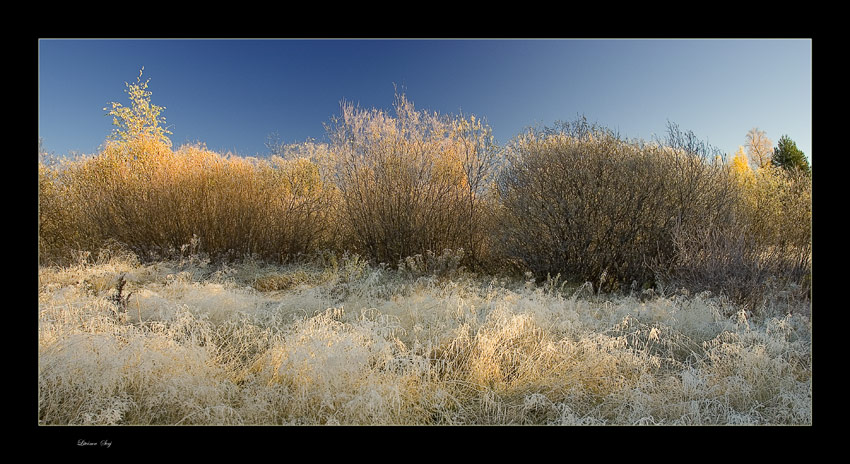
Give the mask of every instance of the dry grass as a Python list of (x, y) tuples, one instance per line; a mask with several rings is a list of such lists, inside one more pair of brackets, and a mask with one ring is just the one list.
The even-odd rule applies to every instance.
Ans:
[[(811, 318), (799, 312), (756, 317), (722, 299), (705, 295), (660, 297), (644, 301), (632, 296), (605, 297), (553, 284), (490, 279), (460, 272), (440, 278), (370, 266), (356, 257), (331, 258), (329, 254), (300, 265), (272, 265), (254, 261), (215, 267), (198, 258), (142, 264), (127, 255), (106, 255), (70, 266), (39, 268), (38, 419), (40, 424), (401, 424), (405, 425), (562, 424), (812, 424)], [(123, 275), (126, 307), (115, 304), (117, 285)]]

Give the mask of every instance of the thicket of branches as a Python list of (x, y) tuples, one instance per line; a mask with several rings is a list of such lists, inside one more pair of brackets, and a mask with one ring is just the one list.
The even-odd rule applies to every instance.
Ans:
[(395, 265), (406, 257), (445, 250), (464, 249), (469, 263), (481, 260), (486, 246), (484, 235), (487, 195), (486, 185), (492, 174), (496, 151), (489, 128), (474, 116), (453, 118), (417, 110), (403, 95), (397, 95), (393, 115), (375, 109), (367, 110), (343, 103), (341, 114), (327, 126), (332, 156), (328, 164), (329, 181), (338, 189), (339, 199), (337, 220), (343, 247), (364, 255), (375, 261)]
[(316, 166), (307, 160), (255, 159), (219, 155), (200, 146), (185, 146), (177, 150), (148, 151), (144, 157), (128, 157), (124, 153), (108, 148), (97, 155), (63, 163), (57, 170), (39, 169), (40, 256), (45, 260), (61, 261), (72, 250), (95, 251), (106, 242), (117, 242), (145, 260), (157, 259), (179, 253), (181, 248), (194, 243), (196, 251), (201, 250), (217, 260), (253, 254), (266, 259), (277, 260), (307, 252), (321, 245), (327, 234), (329, 196), (323, 191)]
[(811, 177), (802, 172), (782, 170), (768, 165), (754, 171), (723, 162), (718, 151), (672, 123), (668, 125), (667, 138), (649, 143), (623, 140), (611, 131), (580, 120), (522, 134), (507, 147), (508, 161), (496, 184), (502, 226), (497, 231), (502, 255), (533, 271), (539, 278), (559, 274), (568, 279), (595, 283), (597, 289), (630, 291), (663, 285), (670, 289), (709, 290), (753, 307), (778, 289), (804, 298), (811, 290)]
[(671, 285), (698, 290), (709, 290), (727, 295), (736, 301), (753, 308), (767, 299), (782, 295), (793, 298), (807, 298), (811, 296), (812, 249), (812, 178), (804, 172), (768, 166), (756, 171), (731, 169), (730, 175), (735, 181), (733, 214), (724, 221), (708, 224), (695, 223), (688, 225), (676, 224), (671, 233), (676, 252), (670, 261), (657, 263), (653, 268), (657, 276)]
[(502, 209), (502, 227), (499, 232), (504, 254), (520, 261), (539, 276), (560, 274), (569, 279), (594, 282), (604, 291), (634, 285), (646, 288), (654, 284), (655, 274), (650, 263), (671, 258), (675, 253), (673, 233), (675, 225), (698, 224), (706, 226), (728, 219), (733, 201), (733, 187), (721, 164), (706, 162), (705, 149), (695, 144), (695, 140), (671, 125), (668, 144), (626, 142), (608, 129), (590, 124), (582, 118), (570, 123), (561, 123), (554, 128), (528, 132), (515, 139), (508, 149), (508, 164), (501, 174), (496, 189)]

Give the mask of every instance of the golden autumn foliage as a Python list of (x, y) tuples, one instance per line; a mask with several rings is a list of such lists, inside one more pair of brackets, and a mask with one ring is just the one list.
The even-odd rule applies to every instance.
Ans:
[[(76, 205), (76, 226), (96, 242), (112, 239), (124, 244), (142, 257), (152, 258), (169, 255), (194, 239), (200, 240), (201, 249), (214, 257), (256, 255), (276, 260), (311, 251), (328, 238), (329, 194), (324, 187), (315, 164), (305, 159), (285, 160), (280, 158), (252, 159), (216, 154), (199, 145), (190, 145), (173, 152), (168, 150), (127, 161), (108, 149), (97, 156), (81, 159), (65, 167), (68, 200)], [(50, 230), (43, 229), (45, 237)]]
[(734, 173), (739, 176), (742, 180), (747, 178), (752, 175), (752, 169), (749, 164), (748, 160), (748, 156), (744, 150), (744, 146), (740, 146), (734, 157), (732, 159), (730, 164)]
[(739, 212), (743, 220), (749, 224), (750, 234), (756, 237), (766, 246), (786, 246), (793, 242), (795, 247), (809, 250), (811, 238), (812, 202), (811, 179), (799, 173), (780, 169), (770, 164), (752, 169), (746, 161), (747, 157), (742, 146), (729, 164), (738, 182), (740, 197)]
[(330, 190), (324, 188), (316, 163), (307, 159), (255, 159), (224, 155), (209, 151), (202, 145), (187, 145), (173, 152), (160, 113), (163, 108), (150, 103), (150, 94), (140, 76), (138, 82), (127, 87), (133, 105), (127, 108), (115, 102), (109, 112), (117, 127), (100, 153), (68, 161), (56, 169), (39, 165), (40, 203), (39, 244), (52, 244), (40, 247), (42, 260), (59, 259), (71, 248), (93, 251), (108, 241), (117, 242), (146, 259), (170, 255), (194, 240), (214, 258), (237, 257), (254, 254), (265, 258), (279, 260), (311, 251), (330, 236), (328, 231)]
[(120, 147), (126, 149), (128, 153), (138, 156), (142, 156), (154, 149), (171, 148), (171, 143), (166, 134), (172, 133), (163, 126), (165, 119), (160, 113), (166, 108), (151, 103), (151, 92), (147, 90), (149, 80), (142, 81), (143, 68), (142, 68), (135, 84), (124, 83), (128, 87), (125, 91), (132, 103), (132, 107), (127, 107), (118, 102), (112, 102), (107, 115), (112, 117), (113, 125), (116, 126), (109, 138), (109, 144), (116, 148)]

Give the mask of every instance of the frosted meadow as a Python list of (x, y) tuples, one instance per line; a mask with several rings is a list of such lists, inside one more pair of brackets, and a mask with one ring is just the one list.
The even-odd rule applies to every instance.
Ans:
[[(216, 268), (197, 258), (143, 265), (131, 258), (119, 256), (39, 271), (39, 421), (43, 424), (179, 424), (183, 425), (328, 424), (370, 425), (607, 424), (812, 424), (811, 320), (806, 314), (792, 313), (757, 317), (711, 295), (597, 296), (588, 285), (572, 289), (555, 281), (498, 281), (456, 270), (440, 278), (370, 266), (356, 257), (292, 266), (274, 266), (251, 262)], [(123, 304), (116, 304), (116, 282), (125, 279)]]
[(495, 146), (487, 123), (473, 116), (445, 116), (418, 110), (402, 95), (396, 95), (395, 114), (346, 104), (327, 126), (330, 142), (274, 146), (274, 155), (259, 159), (212, 152), (201, 144), (173, 148), (141, 75), (128, 89), (133, 111), (115, 103), (109, 112), (118, 128), (98, 154), (60, 160), (39, 158), (38, 375), (38, 424), (45, 425), (812, 425), (811, 174), (767, 163), (753, 166), (742, 154), (728, 161), (673, 124), (665, 141), (623, 141), (611, 131), (581, 120), (520, 134), (505, 147)]

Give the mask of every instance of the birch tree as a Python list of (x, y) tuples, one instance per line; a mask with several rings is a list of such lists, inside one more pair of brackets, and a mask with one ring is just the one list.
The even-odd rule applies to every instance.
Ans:
[(760, 169), (768, 166), (771, 162), (773, 151), (773, 143), (766, 135), (765, 131), (761, 131), (756, 126), (747, 133), (746, 142), (747, 152), (753, 167)]

